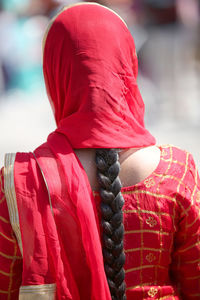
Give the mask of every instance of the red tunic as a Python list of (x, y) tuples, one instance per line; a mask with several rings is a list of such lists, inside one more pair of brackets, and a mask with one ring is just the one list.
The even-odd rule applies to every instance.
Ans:
[(22, 260), (20, 251), (14, 234), (11, 225), (9, 221), (9, 217), (7, 205), (4, 193), (4, 187), (3, 172), (1, 169), (0, 174), (0, 300), (13, 300), (18, 299), (19, 287), (21, 282), (22, 266)]
[[(122, 191), (125, 199), (124, 214), (126, 263), (125, 267), (126, 273), (127, 295), (127, 300), (138, 299), (182, 299), (187, 300), (200, 299), (200, 183), (197, 170), (192, 157), (189, 153), (172, 146), (161, 146), (161, 157), (159, 165), (153, 173), (143, 181), (131, 187), (124, 187)], [(18, 290), (21, 282), (22, 262), (19, 249), (10, 224), (3, 188), (3, 176), (1, 171), (0, 207), (0, 299), (18, 299)], [(94, 192), (97, 205), (98, 208), (100, 199), (98, 193)]]

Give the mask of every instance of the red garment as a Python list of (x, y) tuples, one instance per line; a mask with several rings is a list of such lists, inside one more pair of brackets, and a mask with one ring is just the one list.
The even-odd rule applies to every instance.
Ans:
[[(36, 203), (31, 207), (32, 215), (36, 214), (34, 223), (37, 228), (32, 233), (37, 240), (35, 248), (43, 249), (41, 255), (46, 257), (50, 253), (51, 258), (47, 257), (46, 261), (38, 262), (38, 254), (30, 266), (29, 260), (30, 252), (28, 241), (28, 233), (24, 227), (26, 223), (30, 207), (29, 202), (34, 196), (28, 193), (24, 194), (25, 186), (28, 191), (35, 188), (32, 183), (37, 176), (37, 171), (33, 157), (17, 154), (15, 165), (15, 180), (16, 194), (22, 231), (22, 241), (24, 252), (23, 285), (42, 284), (44, 280), (50, 282), (57, 281), (59, 297), (78, 299), (110, 299), (110, 294), (105, 274), (98, 225), (91, 188), (86, 174), (71, 148), (118, 147), (122, 148), (131, 147), (143, 147), (155, 144), (155, 140), (144, 126), (144, 105), (136, 83), (137, 71), (137, 61), (133, 39), (124, 22), (114, 13), (108, 9), (96, 4), (84, 4), (71, 7), (65, 10), (55, 18), (47, 36), (44, 49), (43, 67), (47, 90), (53, 104), (58, 129), (48, 137), (48, 143), (38, 148), (35, 152), (46, 179), (53, 203), (53, 208), (58, 205), (58, 198), (67, 203), (62, 208), (66, 215), (70, 215), (70, 220), (62, 224), (62, 228), (66, 228), (71, 248), (59, 244), (61, 239), (56, 212), (54, 221), (50, 209), (41, 215), (50, 221), (51, 226), (46, 227), (41, 220), (41, 226), (39, 225), (37, 207)], [(63, 184), (59, 183), (62, 188), (55, 190), (55, 177), (59, 181), (60, 176), (64, 178), (67, 189), (63, 195)], [(53, 239), (46, 241), (39, 232), (44, 232), (44, 236), (49, 236), (49, 227), (51, 227)], [(24, 170), (27, 158), (30, 171), (27, 176), (24, 183)], [(40, 190), (35, 200), (41, 202), (44, 196)], [(57, 174), (50, 164), (59, 166)], [(25, 184), (28, 178), (31, 188)], [(38, 276), (38, 266), (40, 266), (40, 276)], [(54, 279), (54, 273), (59, 274)], [(87, 283), (82, 279), (87, 277)], [(52, 157), (51, 161), (45, 158)], [(81, 276), (82, 271), (86, 276)], [(57, 253), (54, 257), (53, 252)]]
[[(124, 243), (126, 258), (125, 270), (126, 270), (125, 278), (127, 287), (127, 300), (138, 299), (166, 299), (170, 300), (179, 299), (187, 300), (200, 299), (200, 182), (197, 169), (193, 159), (190, 154), (175, 147), (169, 146), (160, 146), (161, 156), (160, 162), (156, 170), (143, 181), (131, 187), (122, 188), (123, 195), (125, 200), (124, 211), (125, 238)], [(100, 203), (100, 198), (97, 192), (95, 199)]]
[[(48, 137), (48, 141), (34, 152), (44, 175), (44, 179), (33, 154), (23, 153), (17, 153), (14, 168), (15, 189), (18, 208), (23, 250), (23, 267), (22, 286), (57, 283), (57, 299), (78, 299), (106, 300), (111, 298), (104, 270), (98, 219), (94, 198), (85, 171), (74, 153), (73, 148), (117, 147), (122, 148), (143, 147), (155, 144), (155, 140), (144, 127), (144, 106), (136, 83), (137, 71), (137, 61), (133, 40), (126, 26), (121, 19), (109, 10), (96, 4), (83, 4), (69, 8), (56, 17), (49, 31), (44, 48), (44, 73), (47, 89), (54, 107), (58, 129)], [(131, 289), (129, 275), (127, 275), (127, 283), (130, 290), (126, 291), (128, 299), (143, 297), (154, 297), (156, 281), (151, 282), (151, 287), (142, 288), (142, 292), (136, 288)], [(141, 194), (144, 206), (142, 210), (153, 208), (154, 197), (144, 190)], [(166, 287), (170, 282), (166, 279), (162, 284), (163, 288), (159, 295), (172, 297), (173, 290), (172, 286)], [(140, 285), (147, 285), (141, 270), (140, 277)], [(170, 185), (166, 185), (163, 195), (167, 195), (170, 189)], [(144, 242), (140, 237), (138, 246), (143, 250)], [(159, 212), (167, 208), (167, 203), (165, 207), (159, 206)], [(151, 187), (153, 181), (149, 180), (147, 185)], [(147, 243), (151, 239), (151, 235), (147, 235)], [(138, 210), (139, 220), (142, 212)], [(179, 174), (186, 175), (181, 170)], [(164, 196), (165, 202), (169, 199)], [(162, 221), (160, 215), (158, 221)], [(192, 196), (188, 194), (189, 200)]]
[(138, 69), (138, 63), (133, 39), (124, 22), (114, 13), (108, 9), (96, 4), (83, 4), (70, 7), (57, 16), (50, 28), (45, 44), (44, 50), (43, 67), (47, 90), (54, 108), (56, 121), (58, 126), (57, 132), (64, 133), (73, 148), (131, 148), (144, 147), (155, 144), (155, 140), (145, 128), (144, 123), (144, 104), (136, 82)]
[[(199, 244), (200, 228), (200, 183), (196, 167), (190, 154), (177, 148), (170, 146), (160, 146), (161, 156), (160, 162), (156, 170), (143, 181), (131, 187), (124, 187), (122, 190), (125, 201), (124, 213), (126, 262), (125, 267), (126, 271), (127, 299), (130, 300), (135, 299), (139, 300), (146, 299), (166, 299), (170, 300), (179, 299), (188, 300), (199, 299), (200, 295), (200, 270), (199, 266), (200, 248)], [(0, 250), (3, 254), (14, 253), (14, 245), (10, 248), (9, 241), (12, 237), (12, 233), (7, 210), (5, 206), (4, 193), (0, 186), (0, 237), (2, 241)], [(0, 299), (4, 300), (9, 299), (7, 294), (3, 294), (1, 290), (7, 290), (9, 285), (11, 290), (19, 288), (20, 281), (15, 281), (18, 277), (20, 280), (21, 267), (19, 270), (19, 264), (15, 265), (14, 278), (1, 273), (2, 270), (12, 270), (13, 260), (1, 255), (0, 256)], [(100, 219), (100, 211), (99, 206), (100, 200), (98, 192), (94, 192), (95, 201)], [(11, 300), (18, 299), (16, 294), (12, 294)], [(38, 177), (38, 183), (42, 184), (42, 178)], [(6, 246), (2, 250), (2, 245)], [(42, 185), (45, 192), (45, 186)]]
[(21, 283), (22, 269), (22, 259), (20, 251), (12, 228), (10, 223), (8, 210), (4, 190), (4, 179), (2, 169), (0, 171), (0, 300), (17, 300), (19, 292), (19, 287)]
[[(111, 299), (110, 293), (105, 275), (97, 215), (92, 192), (87, 176), (84, 170), (66, 139), (63, 135), (58, 134), (54, 140), (54, 135), (50, 135), (47, 143), (34, 150), (45, 177), (51, 197), (49, 201), (46, 187), (33, 154), (29, 153), (17, 153), (15, 161), (14, 175), (15, 181), (15, 189), (19, 215), (20, 225), (22, 235), (23, 257), (23, 269), (22, 286), (49, 284), (56, 283), (57, 291), (57, 299), (71, 299), (75, 300), (84, 299), (102, 300)], [(52, 202), (53, 214), (52, 214), (50, 202)]]

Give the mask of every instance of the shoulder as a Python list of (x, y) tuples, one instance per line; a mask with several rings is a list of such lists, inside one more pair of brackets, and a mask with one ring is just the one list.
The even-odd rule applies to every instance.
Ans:
[(161, 160), (165, 162), (168, 162), (169, 166), (167, 167), (174, 173), (178, 173), (176, 174), (179, 178), (181, 175), (181, 179), (183, 180), (188, 172), (192, 175), (194, 176), (194, 174), (199, 171), (197, 171), (197, 167), (194, 161), (194, 159), (191, 153), (178, 147), (171, 145), (161, 145), (157, 147), (159, 147), (161, 152)]
[(199, 177), (198, 170), (191, 153), (178, 147), (171, 145), (161, 145), (159, 147), (161, 151), (161, 157), (162, 165), (166, 166), (162, 170), (164, 179), (166, 179), (162, 182), (168, 185), (168, 189), (172, 192), (174, 191), (178, 198), (183, 198), (185, 202), (186, 198), (191, 201), (191, 195), (194, 195), (199, 189)]
[(169, 144), (165, 144), (161, 145), (158, 145), (159, 149), (160, 148), (162, 156), (166, 159), (167, 158), (172, 160), (176, 160), (180, 162), (182, 162), (186, 161), (188, 155), (190, 156), (191, 154), (187, 151), (176, 146)]

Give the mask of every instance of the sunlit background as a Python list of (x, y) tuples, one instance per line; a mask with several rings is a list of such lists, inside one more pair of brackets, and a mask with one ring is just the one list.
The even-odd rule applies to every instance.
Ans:
[[(174, 144), (192, 152), (199, 167), (200, 167), (200, 140), (199, 136), (200, 124), (200, 0), (117, 0), (107, 1), (101, 0), (100, 3), (112, 8), (124, 18), (135, 40), (139, 62), (139, 76), (138, 81), (146, 107), (146, 124), (149, 129), (157, 138), (157, 143)], [(46, 96), (42, 74), (42, 52), (41, 47), (43, 34), (49, 20), (63, 5), (75, 3), (77, 1), (47, 0), (0, 0), (0, 126), (1, 130), (0, 139), (0, 165), (3, 165), (4, 152), (31, 151), (46, 140), (47, 135), (55, 128), (54, 119)]]

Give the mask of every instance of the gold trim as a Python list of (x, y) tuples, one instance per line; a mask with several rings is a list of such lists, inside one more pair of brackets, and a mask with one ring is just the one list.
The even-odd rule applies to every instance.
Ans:
[(0, 215), (0, 220), (5, 223), (8, 224), (9, 224), (9, 221), (3, 217), (1, 216)]
[[(143, 247), (143, 250), (146, 251), (153, 251), (158, 252), (169, 251), (168, 249), (160, 248), (153, 248)], [(124, 252), (126, 253), (139, 251), (141, 250), (141, 246), (140, 248), (135, 248), (125, 249)]]
[(36, 285), (22, 286), (20, 287), (19, 296), (19, 300), (55, 300), (56, 290), (56, 284), (44, 284), (42, 285)]
[(138, 213), (138, 212), (150, 215), (152, 214), (156, 216), (160, 216), (158, 215), (164, 216), (168, 216), (173, 218), (174, 220), (174, 216), (173, 216), (169, 213), (164, 212), (160, 211), (153, 211), (141, 209), (140, 210), (134, 209), (136, 210), (124, 210), (124, 213), (128, 214), (133, 213)]
[(126, 288), (126, 290), (136, 289), (147, 286), (151, 286), (152, 284), (152, 282), (147, 282), (149, 283), (144, 282), (146, 283), (143, 283), (140, 285), (131, 286)]
[(199, 222), (200, 216), (200, 209), (197, 217), (192, 223), (186, 225), (186, 227), (187, 229), (194, 225), (198, 220)]
[(152, 233), (157, 234), (161, 236), (162, 235), (168, 235), (166, 236), (173, 234), (170, 232), (166, 232), (159, 230), (161, 231), (157, 230), (146, 229), (142, 229), (140, 230), (133, 230), (125, 231), (124, 234), (130, 234), (145, 233)]
[(134, 194), (146, 194), (152, 196), (156, 198), (163, 198), (169, 200), (173, 201), (171, 202), (176, 202), (176, 199), (173, 197), (172, 197), (165, 195), (157, 193), (155, 193), (145, 190), (136, 190), (132, 191), (125, 191), (121, 193), (125, 195)]
[[(4, 275), (5, 276), (10, 277), (10, 273), (5, 272), (2, 270), (0, 270), (0, 274)], [(16, 274), (11, 274), (14, 276)]]
[(13, 230), (15, 233), (18, 243), (22, 256), (23, 256), (22, 242), (20, 228), (19, 223), (19, 219), (17, 203), (15, 190), (14, 179), (14, 165), (16, 154), (14, 153), (10, 153), (5, 155), (4, 170), (4, 186), (6, 199), (10, 218), (10, 220)]
[[(9, 282), (8, 291), (8, 296), (7, 300), (11, 300), (11, 294), (13, 283), (13, 276), (15, 275), (14, 272), (14, 266), (16, 261), (17, 260), (13, 259), (11, 264), (10, 267), (10, 273), (9, 280), (10, 278)], [(15, 257), (17, 253), (17, 240), (14, 245), (14, 251), (13, 256)]]
[(10, 293), (10, 294), (18, 291), (18, 289), (13, 289), (15, 290), (11, 290), (10, 292), (7, 290), (0, 290), (0, 294), (6, 294)]
[(150, 268), (155, 268), (155, 266), (156, 266), (161, 269), (166, 270), (167, 270), (167, 267), (159, 265), (154, 265), (156, 264), (152, 265), (154, 264), (150, 265), (145, 265), (141, 266), (128, 269), (125, 270), (125, 272), (126, 274), (132, 272), (132, 271), (136, 271), (145, 269)]
[(5, 239), (13, 243), (15, 243), (15, 241), (12, 237), (12, 239), (8, 237), (1, 232), (0, 231), (0, 236), (4, 237)]
[(8, 255), (0, 251), (0, 256), (2, 256), (8, 259), (12, 259), (13, 261), (14, 258), (18, 259), (22, 259), (20, 258), (22, 257), (18, 256), (13, 255), (15, 256)]

